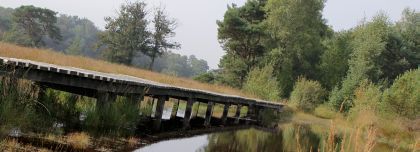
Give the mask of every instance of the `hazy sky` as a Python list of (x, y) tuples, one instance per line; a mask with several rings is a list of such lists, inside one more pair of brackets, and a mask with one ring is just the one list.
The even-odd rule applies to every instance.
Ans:
[[(182, 44), (182, 49), (174, 51), (184, 55), (189, 55), (193, 54), (200, 58), (207, 60), (211, 68), (216, 68), (220, 58), (224, 53), (217, 40), (217, 29), (216, 20), (222, 19), (228, 4), (234, 3), (241, 5), (247, 0), (146, 0), (151, 11), (155, 6), (164, 5), (170, 16), (177, 20), (178, 26), (174, 40)], [(398, 20), (403, 9), (409, 7), (413, 9), (420, 10), (420, 0), (327, 0), (323, 13), (328, 25), (330, 25), (336, 30), (348, 29), (355, 26), (364, 17), (370, 18), (378, 12), (382, 10), (388, 14), (392, 20)], [(23, 5), (31, 4), (40, 7), (45, 7), (64, 14), (75, 15), (92, 20), (102, 30), (105, 24), (104, 19), (105, 16), (114, 16), (120, 5), (127, 0), (0, 0), (0, 6), (14, 8)]]

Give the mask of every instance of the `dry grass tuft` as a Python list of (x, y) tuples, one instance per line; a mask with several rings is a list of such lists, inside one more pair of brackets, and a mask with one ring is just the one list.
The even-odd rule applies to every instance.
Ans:
[(139, 143), (139, 139), (134, 137), (131, 137), (127, 139), (127, 142), (130, 147), (134, 147), (135, 146)]
[(42, 62), (64, 66), (68, 66), (90, 70), (109, 73), (123, 74), (137, 77), (154, 81), (167, 84), (190, 88), (205, 90), (221, 93), (230, 94), (253, 98), (257, 97), (241, 92), (240, 90), (225, 86), (207, 84), (198, 82), (190, 79), (182, 78), (171, 76), (127, 66), (122, 65), (80, 56), (74, 56), (68, 55), (50, 50), (45, 49), (41, 49), (22, 47), (11, 44), (5, 43), (0, 43), (0, 56), (7, 57), (25, 59)]
[(66, 141), (75, 148), (78, 149), (86, 149), (90, 144), (90, 136), (88, 134), (81, 132), (83, 133), (71, 133), (67, 136), (67, 140)]

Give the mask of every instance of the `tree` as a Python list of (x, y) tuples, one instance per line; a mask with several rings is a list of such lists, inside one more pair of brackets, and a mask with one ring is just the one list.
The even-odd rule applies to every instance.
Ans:
[(326, 95), (326, 91), (321, 85), (318, 81), (308, 80), (302, 77), (298, 79), (298, 80), (295, 84), (294, 88), (291, 94), (290, 100), (291, 104), (296, 106), (299, 109), (309, 112), (313, 111), (318, 105), (322, 104), (325, 100)]
[(151, 61), (149, 66), (149, 70), (152, 70), (154, 62), (156, 57), (160, 56), (166, 51), (169, 49), (176, 49), (180, 47), (180, 45), (175, 42), (172, 42), (168, 39), (176, 35), (174, 31), (176, 27), (176, 23), (175, 20), (171, 19), (167, 16), (162, 8), (158, 8), (155, 13), (154, 20), (153, 18), (154, 31), (151, 36), (151, 45), (147, 52), (146, 53), (151, 59)]
[(390, 30), (388, 36), (388, 40), (386, 45), (386, 49), (381, 55), (375, 62), (380, 65), (381, 71), (380, 79), (385, 79), (391, 81), (401, 74), (410, 69), (416, 69), (420, 64), (420, 13), (416, 12), (407, 8), (403, 11), (402, 15), (402, 19), (395, 24)]
[(274, 63), (275, 74), (279, 82), (280, 88), (284, 92), (280, 93), (284, 96), (288, 96), (292, 90), (294, 82), (300, 75), (312, 79), (316, 79), (317, 72), (316, 70), (316, 66), (319, 62), (319, 54), (322, 54), (323, 46), (321, 42), (325, 37), (330, 35), (330, 29), (325, 25), (325, 21), (322, 17), (322, 10), (324, 6), (324, 0), (308, 0), (304, 1), (300, 0), (269, 0), (265, 8), (267, 12), (267, 18), (265, 21), (267, 31), (270, 37), (270, 42), (266, 45), (273, 46), (268, 56), (268, 61)]
[(375, 62), (379, 59), (381, 54), (386, 50), (386, 45), (388, 40), (388, 36), (390, 29), (388, 19), (385, 15), (381, 14), (374, 17), (373, 21), (365, 23), (361, 25), (355, 29), (353, 34), (354, 38), (351, 45), (352, 45), (353, 49), (349, 63), (349, 69), (345, 78), (342, 83), (342, 87), (336, 87), (332, 90), (331, 95), (329, 101), (336, 109), (344, 112), (348, 111), (353, 105), (354, 91), (359, 85), (362, 80), (369, 80), (374, 82), (378, 82), (380, 74), (382, 73), (380, 66)]
[[(218, 29), (218, 38), (224, 49), (228, 53), (224, 56), (235, 56), (235, 60), (241, 60), (245, 65), (244, 74), (239, 80), (238, 85), (234, 85), (241, 87), (244, 80), (245, 75), (257, 64), (262, 57), (266, 51), (263, 43), (266, 36), (264, 32), (264, 28), (262, 23), (265, 18), (265, 13), (263, 9), (265, 4), (265, 0), (248, 0), (243, 7), (236, 7), (236, 5), (228, 6), (228, 10), (225, 12), (224, 19), (220, 21), (217, 21)], [(234, 73), (226, 73), (230, 71), (234, 71), (234, 69), (229, 69), (228, 70), (229, 66), (222, 66), (225, 64), (221, 64), (221, 68), (225, 69), (224, 73), (228, 75), (234, 75)], [(234, 59), (229, 57), (225, 57), (224, 60)], [(227, 62), (236, 62), (234, 61), (224, 61)]]
[(246, 78), (247, 74), (248, 76), (247, 66), (244, 60), (231, 53), (226, 53), (228, 54), (224, 55), (220, 61), (219, 66), (221, 69), (220, 75), (221, 77), (220, 83), (231, 86), (232, 87), (238, 88), (242, 88), (243, 82), (245, 82)]
[(107, 23), (105, 27), (105, 31), (101, 34), (100, 39), (102, 43), (106, 45), (107, 49), (103, 55), (108, 61), (120, 63), (127, 65), (131, 65), (134, 57), (139, 52), (147, 50), (148, 39), (150, 34), (147, 29), (148, 22), (146, 18), (147, 14), (146, 9), (146, 4), (143, 2), (136, 2), (132, 3), (128, 2), (126, 4), (121, 6), (117, 18), (109, 17), (105, 18)]
[(194, 55), (190, 55), (188, 61), (191, 66), (192, 73), (190, 74), (193, 76), (199, 75), (203, 73), (206, 73), (209, 69), (209, 65), (208, 67), (207, 61), (206, 61), (202, 59), (197, 59)]
[(319, 79), (323, 86), (330, 90), (335, 86), (340, 83), (347, 73), (348, 69), (348, 61), (350, 57), (352, 50), (350, 43), (352, 39), (351, 35), (351, 31), (346, 31), (344, 32), (339, 32), (335, 33), (332, 37), (324, 41), (325, 50), (321, 56), (320, 60), (320, 64), (318, 66), (319, 71), (320, 75), (319, 74)]
[(280, 93), (276, 79), (273, 76), (273, 67), (270, 65), (268, 65), (262, 68), (255, 68), (249, 72), (249, 75), (248, 75), (243, 87), (243, 90), (248, 93), (255, 95), (260, 98), (266, 100), (275, 101), (279, 101), (280, 99), (279, 93)]
[(3, 35), (6, 31), (10, 30), (12, 22), (11, 18), (12, 18), (13, 9), (9, 8), (6, 8), (0, 7), (0, 40), (2, 40)]
[(88, 56), (91, 57), (96, 58), (100, 57), (101, 49), (95, 49), (95, 47), (98, 43), (99, 38), (98, 35), (100, 31), (94, 24), (93, 22), (87, 19), (81, 18), (75, 16), (63, 15), (63, 14), (58, 17), (57, 25), (60, 30), (62, 37), (62, 41), (59, 43), (53, 43), (49, 38), (45, 39), (46, 47), (48, 47), (58, 51), (61, 51), (67, 54)]
[(45, 36), (47, 36), (52, 39), (57, 40), (61, 39), (60, 31), (56, 25), (57, 19), (56, 15), (57, 13), (48, 9), (38, 8), (30, 5), (28, 6), (22, 6), (16, 9), (15, 10), (12, 15), (13, 25), (12, 29), (6, 36), (5, 40), (11, 42), (26, 46), (39, 47), (46, 45), (43, 40)]
[(419, 95), (420, 89), (420, 68), (414, 70), (409, 70), (403, 74), (398, 77), (390, 88), (384, 91), (384, 95), (383, 99), (385, 103), (391, 111), (391, 113), (395, 113), (401, 116), (407, 117), (411, 119), (416, 119), (420, 114), (420, 93)]

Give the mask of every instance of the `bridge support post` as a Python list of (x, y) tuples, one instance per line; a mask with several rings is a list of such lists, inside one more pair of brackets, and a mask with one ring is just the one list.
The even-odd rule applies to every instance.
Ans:
[(260, 112), (261, 114), (261, 108), (259, 107), (255, 107), (255, 119), (257, 123), (259, 123), (261, 119)]
[(153, 124), (153, 130), (155, 131), (159, 131), (161, 127), (162, 114), (163, 114), (164, 107), (165, 101), (169, 98), (166, 96), (158, 96), (158, 98), (156, 106), (155, 116)]
[(225, 125), (227, 121), (227, 117), (230, 105), (231, 104), (225, 104), (224, 107), (222, 117), (222, 124)]
[(242, 106), (243, 105), (238, 104), (237, 107), (235, 117), (235, 121), (234, 122), (235, 124), (239, 124), (240, 118), (240, 114)]
[(213, 111), (214, 102), (208, 102), (207, 105), (207, 107), (205, 119), (204, 126), (208, 127), (212, 125), (210, 124)]
[(173, 103), (174, 101), (173, 107), (171, 113), (171, 118), (169, 119), (175, 119), (176, 117), (179, 106), (180, 101), (178, 98), (176, 102), (174, 100)]
[(249, 104), (248, 106), (247, 117), (249, 120), (245, 123), (248, 124), (250, 123), (250, 120), (255, 120), (256, 119), (255, 116), (255, 108), (254, 104)]
[(109, 111), (111, 107), (111, 103), (115, 101), (117, 97), (118, 96), (114, 93), (103, 91), (97, 91), (96, 96), (96, 111), (99, 115), (101, 125), (106, 125), (110, 124), (105, 122), (107, 122), (109, 118), (105, 114)]
[(188, 98), (185, 111), (183, 121), (183, 128), (185, 129), (189, 129), (190, 127), (190, 121), (192, 110), (193, 102), (194, 104), (195, 99), (190, 97), (191, 98)]
[(137, 105), (135, 106), (139, 107), (144, 98), (144, 96), (140, 94), (129, 94), (127, 97), (128, 102), (132, 104), (133, 105)]
[(200, 104), (202, 103), (198, 102), (197, 104), (197, 108), (194, 114), (194, 111), (193, 114), (195, 115), (191, 116), (195, 118), (198, 117), (198, 113), (200, 108)]
[(97, 99), (96, 105), (96, 109), (99, 110), (106, 110), (101, 112), (104, 112), (110, 109), (111, 103), (115, 101), (117, 97), (117, 95), (113, 93), (103, 91), (99, 91), (98, 90), (96, 99)]

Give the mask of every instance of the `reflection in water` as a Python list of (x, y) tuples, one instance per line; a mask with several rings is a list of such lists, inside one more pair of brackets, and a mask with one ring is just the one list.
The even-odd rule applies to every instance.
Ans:
[(153, 144), (138, 150), (139, 151), (173, 151), (173, 150), (186, 152), (189, 151), (216, 152), (262, 152), (285, 151), (296, 151), (296, 147), (298, 147), (303, 151), (310, 151), (311, 147), (315, 152), (320, 142), (320, 137), (312, 132), (309, 126), (289, 125), (281, 129), (275, 130), (272, 132), (263, 131), (255, 129), (249, 129), (212, 134), (184, 139), (178, 139), (160, 142), (155, 144)]
[(310, 151), (311, 148), (313, 152), (317, 149), (320, 142), (320, 137), (313, 133), (309, 127), (309, 126), (290, 125), (282, 130), (279, 130), (275, 132), (266, 132), (254, 129), (244, 130), (233, 132), (229, 132), (217, 134), (213, 134), (208, 136), (208, 145), (202, 148), (198, 151), (213, 152), (227, 151), (232, 152), (261, 152), (284, 151), (296, 151), (298, 148), (301, 151)]

